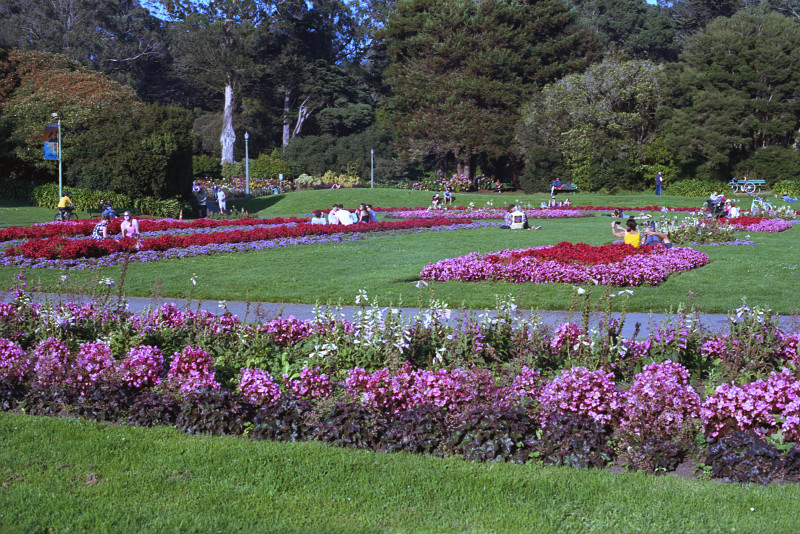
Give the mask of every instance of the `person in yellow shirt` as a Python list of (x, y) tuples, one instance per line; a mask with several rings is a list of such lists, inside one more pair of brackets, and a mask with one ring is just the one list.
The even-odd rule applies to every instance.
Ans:
[(625, 244), (629, 244), (639, 249), (641, 236), (637, 229), (637, 223), (632, 217), (626, 221), (626, 229), (622, 230), (618, 221), (612, 221), (612, 234), (616, 237), (623, 238)]
[(74, 205), (69, 197), (69, 192), (64, 192), (63, 196), (59, 199), (58, 208), (63, 219), (65, 215), (70, 213), (74, 209)]

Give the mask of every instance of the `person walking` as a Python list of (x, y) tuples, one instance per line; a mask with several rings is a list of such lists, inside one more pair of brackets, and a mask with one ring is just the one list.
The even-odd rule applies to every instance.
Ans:
[(655, 191), (656, 196), (661, 196), (662, 191), (663, 179), (662, 173), (659, 171), (656, 176), (655, 178), (656, 192)]
[(207, 204), (208, 196), (206, 190), (201, 186), (199, 190), (196, 194), (196, 198), (198, 202), (198, 214), (199, 218), (205, 218), (207, 215)]
[(226, 214), (227, 210), (226, 202), (227, 198), (226, 192), (220, 187), (217, 193), (217, 199), (219, 207), (220, 214)]

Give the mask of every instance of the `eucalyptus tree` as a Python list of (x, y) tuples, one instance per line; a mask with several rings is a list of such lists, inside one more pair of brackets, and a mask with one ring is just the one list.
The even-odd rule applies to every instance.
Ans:
[(278, 9), (284, 0), (217, 0), (205, 1), (183, 0), (159, 0), (172, 21), (172, 35), (177, 67), (195, 82), (218, 94), (224, 95), (224, 103), (220, 138), (222, 163), (232, 162), (234, 158), (234, 144), (236, 137), (233, 125), (233, 117), (240, 91), (246, 86), (256, 81), (264, 72), (266, 65), (259, 57), (261, 41), (277, 22)]

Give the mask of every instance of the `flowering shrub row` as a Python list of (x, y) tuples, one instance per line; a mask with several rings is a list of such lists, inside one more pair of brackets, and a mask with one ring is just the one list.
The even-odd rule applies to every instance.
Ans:
[(166, 235), (142, 240), (137, 250), (135, 241), (130, 238), (115, 240), (78, 240), (59, 237), (44, 239), (32, 239), (5, 249), (5, 256), (19, 256), (35, 259), (67, 259), (99, 257), (128, 250), (134, 253), (150, 251), (165, 251), (170, 249), (230, 243), (245, 243), (286, 238), (296, 238), (317, 235), (329, 235), (360, 232), (375, 232), (404, 229), (425, 228), (455, 224), (470, 224), (471, 220), (453, 221), (439, 218), (431, 220), (427, 220), (355, 224), (350, 226), (324, 226), (308, 224), (286, 225), (246, 230), (188, 235)]
[[(624, 252), (630, 245), (607, 245), (603, 247), (593, 247), (583, 244), (560, 243), (555, 251), (571, 250), (568, 261), (561, 261), (556, 254), (548, 255), (548, 250), (554, 250), (552, 246), (539, 247), (525, 250), (507, 250), (485, 255), (473, 253), (427, 265), (419, 274), (422, 280), (447, 281), (451, 280), (468, 281), (505, 280), (518, 283), (560, 283), (581, 284), (590, 283), (603, 285), (624, 286), (656, 285), (672, 274), (686, 271), (708, 264), (708, 255), (686, 248), (665, 248), (657, 244), (651, 250), (639, 253)], [(536, 255), (544, 255), (541, 259)], [(610, 255), (612, 249), (615, 253)]]
[[(742, 385), (721, 384), (704, 401), (689, 384), (689, 373), (681, 364), (667, 360), (646, 366), (641, 373), (635, 375), (631, 389), (620, 393), (612, 373), (580, 367), (565, 370), (549, 381), (543, 381), (539, 373), (526, 368), (511, 379), (503, 380), (485, 368), (460, 368), (432, 370), (414, 369), (408, 362), (395, 372), (382, 368), (371, 373), (359, 367), (350, 370), (344, 382), (344, 394), (355, 401), (387, 415), (399, 413), (415, 407), (434, 406), (455, 414), (465, 414), (477, 407), (499, 407), (522, 406), (544, 424), (557, 414), (585, 418), (640, 436), (646, 433), (665, 435), (675, 434), (693, 420), (701, 420), (705, 434), (714, 439), (738, 431), (749, 431), (764, 437), (779, 431), (787, 441), (800, 441), (800, 381), (788, 368), (772, 373), (765, 379)], [(178, 393), (220, 388), (209, 353), (199, 347), (189, 346), (174, 354), (167, 372), (163, 355), (156, 346), (134, 346), (118, 364), (109, 354), (109, 347), (100, 342), (82, 343), (75, 358), (63, 342), (50, 337), (36, 345), (29, 355), (20, 345), (0, 337), (0, 374), (7, 385), (26, 383), (38, 388), (75, 387), (81, 395), (102, 381), (117, 380), (135, 389), (157, 387), (165, 377), (168, 390)], [(318, 369), (304, 367), (298, 378), (292, 379), (285, 375), (282, 389), (265, 370), (241, 369), (238, 381), (240, 391), (248, 401), (256, 405), (273, 406), (285, 395), (295, 399), (315, 401), (328, 398), (334, 391), (329, 376)]]

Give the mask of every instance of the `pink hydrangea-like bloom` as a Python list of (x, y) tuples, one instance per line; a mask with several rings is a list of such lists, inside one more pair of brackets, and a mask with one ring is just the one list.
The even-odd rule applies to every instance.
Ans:
[(670, 434), (679, 431), (685, 422), (699, 417), (701, 401), (699, 396), (689, 384), (689, 372), (681, 365), (668, 360), (662, 363), (654, 363), (647, 366), (635, 377), (633, 385), (623, 396), (624, 407), (621, 418), (621, 428), (626, 429), (638, 436), (651, 432), (658, 432), (662, 434)]
[(326, 374), (322, 373), (319, 367), (315, 369), (310, 369), (304, 366), (301, 370), (299, 379), (290, 379), (288, 375), (283, 376), (284, 385), (296, 398), (309, 400), (314, 399), (322, 399), (326, 398), (331, 394), (332, 388), (329, 378)]
[(616, 419), (621, 408), (621, 398), (616, 389), (612, 373), (606, 373), (601, 370), (591, 371), (583, 367), (574, 367), (571, 369), (562, 371), (561, 375), (546, 384), (540, 398), (542, 406), (541, 417), (543, 421), (550, 415), (556, 413), (567, 413), (590, 418), (602, 424), (610, 424)]
[(278, 345), (283, 346), (291, 346), (303, 339), (307, 337), (310, 333), (309, 323), (298, 319), (292, 315), (285, 318), (281, 317), (262, 324), (258, 327), (258, 331), (269, 335), (271, 340)]
[(563, 350), (577, 350), (577, 346), (586, 335), (581, 326), (573, 323), (563, 323), (556, 328), (550, 344), (550, 348), (557, 353)]
[(189, 392), (204, 388), (218, 389), (221, 385), (216, 381), (213, 361), (209, 353), (200, 347), (187, 346), (183, 351), (174, 354), (168, 373), (168, 378), (170, 386), (178, 389), (183, 392)]
[(773, 372), (767, 379), (740, 386), (732, 384), (723, 384), (717, 387), (714, 393), (706, 398), (701, 409), (701, 414), (707, 436), (716, 437), (735, 430), (752, 431), (762, 436), (766, 436), (780, 429), (779, 420), (788, 417), (790, 421), (785, 430), (793, 434), (798, 431), (793, 417), (798, 415), (797, 404), (800, 397), (800, 383), (787, 368), (779, 373)]
[(131, 348), (128, 354), (120, 363), (117, 370), (121, 379), (134, 388), (151, 387), (159, 384), (164, 373), (164, 359), (163, 354), (158, 347), (145, 345), (142, 345)]
[(107, 343), (100, 341), (95, 341), (81, 344), (72, 372), (74, 380), (78, 387), (81, 394), (85, 394), (88, 388), (104, 376), (111, 376), (115, 370), (116, 362), (111, 353), (110, 347)]
[(19, 382), (23, 382), (32, 369), (32, 363), (26, 351), (21, 346), (6, 338), (0, 338), (0, 381)]
[(70, 383), (70, 378), (68, 374), (70, 363), (70, 352), (67, 346), (61, 341), (55, 338), (49, 338), (39, 343), (34, 349), (33, 352), (35, 378), (34, 382), (36, 385), (46, 387), (61, 383), (66, 384)]
[(276, 404), (282, 395), (280, 388), (274, 381), (271, 375), (266, 371), (254, 369), (241, 369), (239, 379), (239, 389), (247, 400), (253, 404), (271, 406)]

